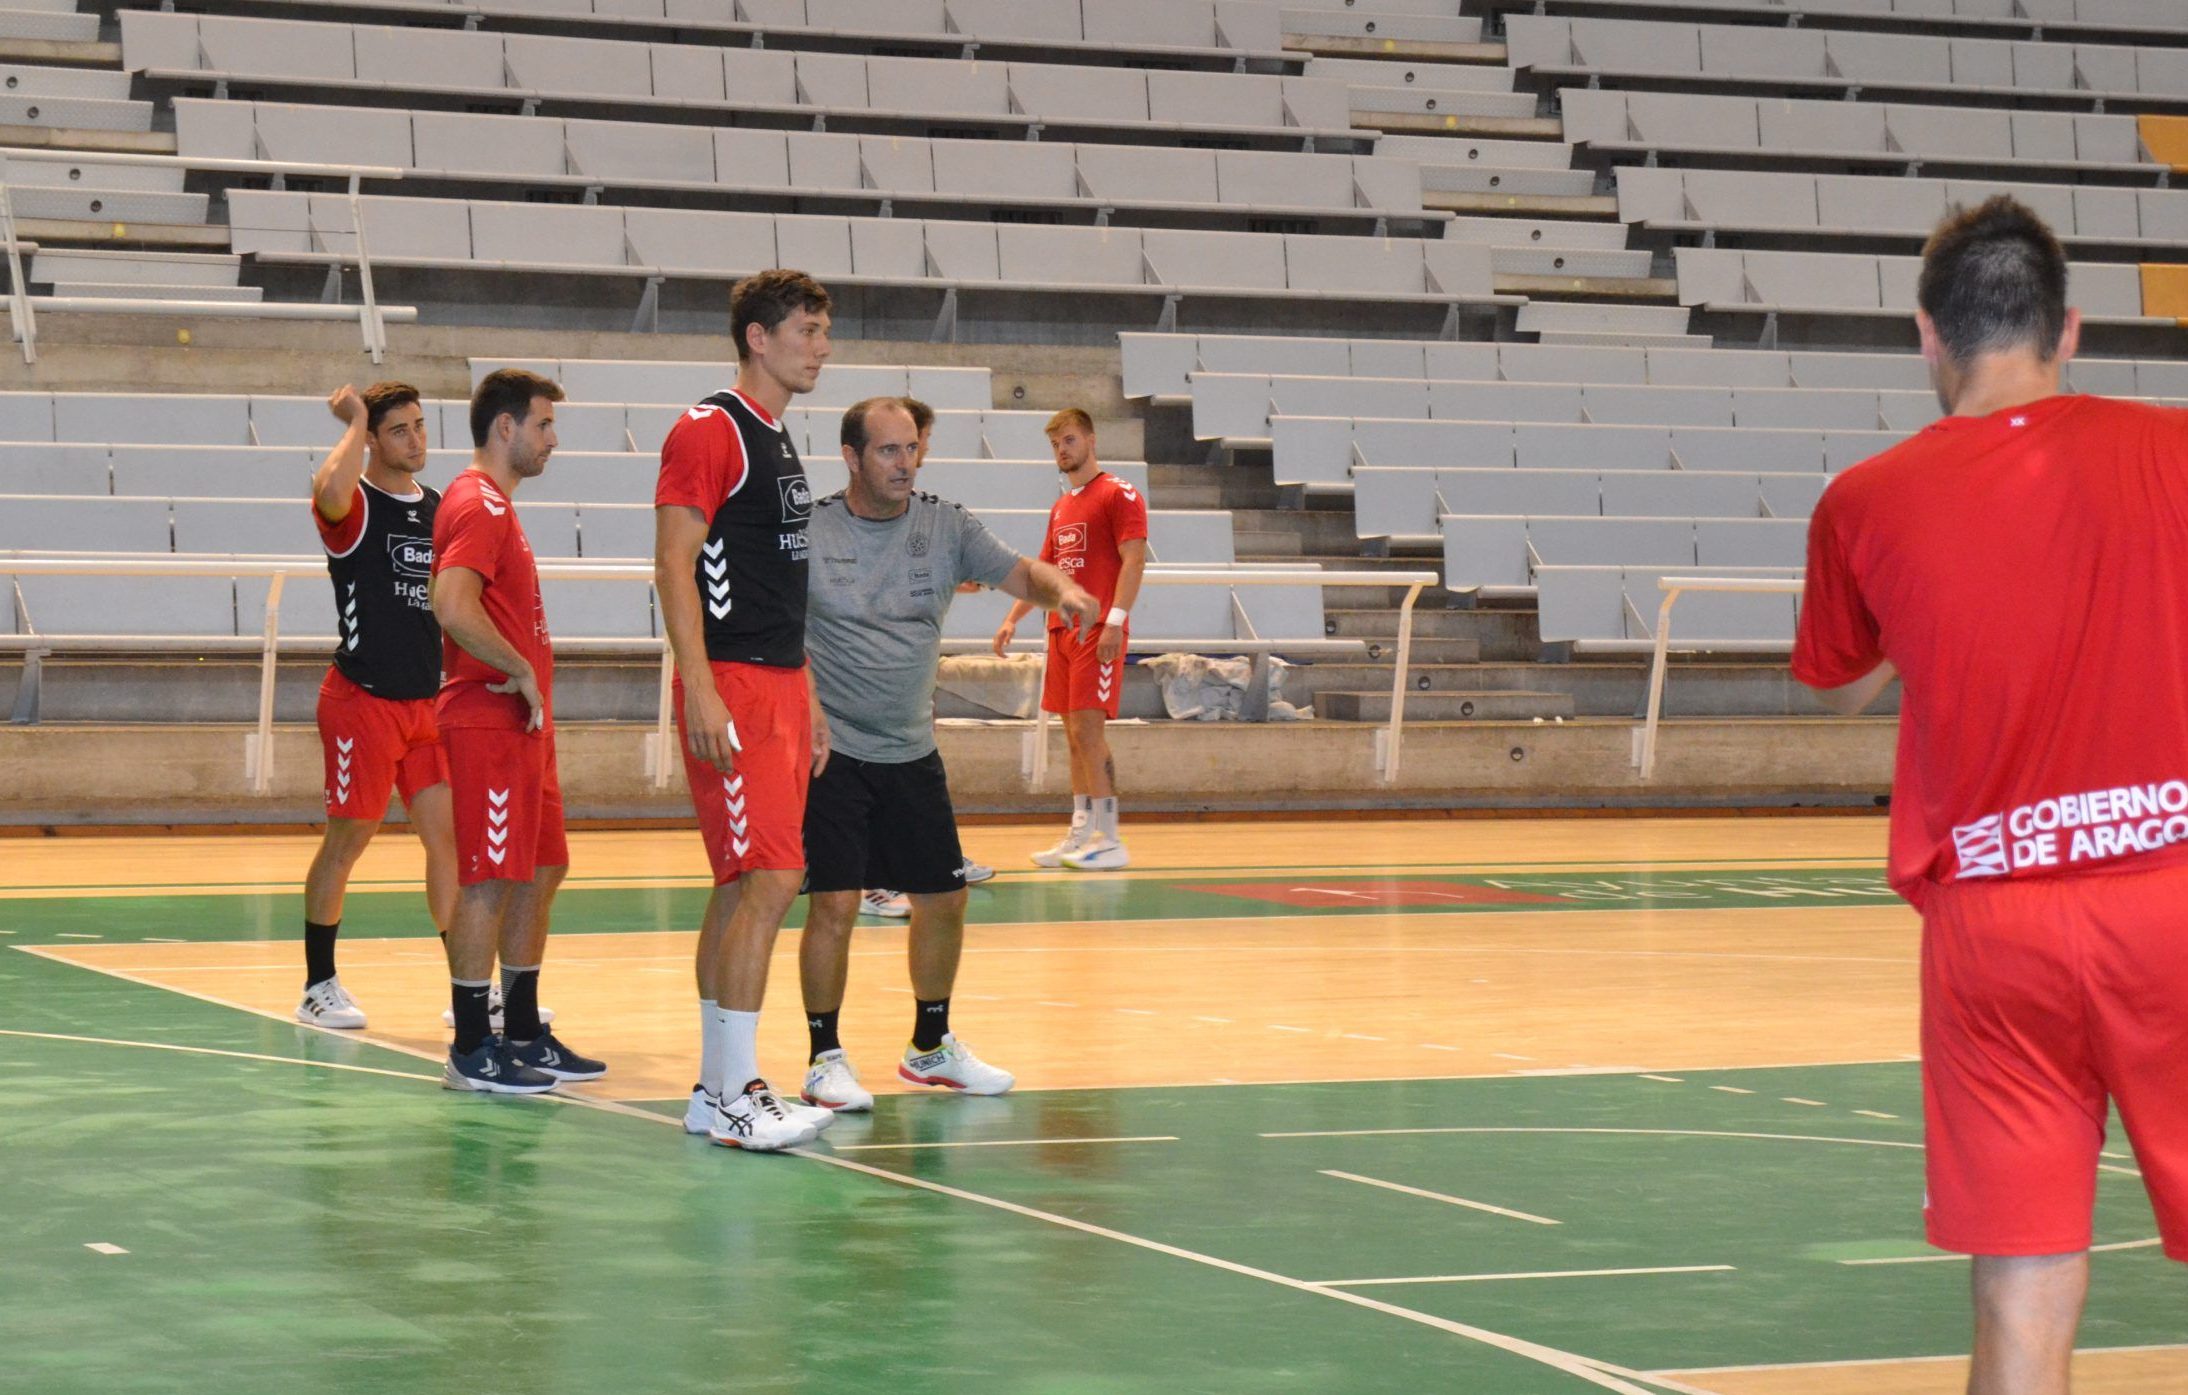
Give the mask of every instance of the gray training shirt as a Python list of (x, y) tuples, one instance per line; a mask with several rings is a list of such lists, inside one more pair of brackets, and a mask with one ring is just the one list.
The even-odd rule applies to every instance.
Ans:
[(904, 514), (883, 522), (854, 517), (842, 492), (814, 504), (808, 526), (810, 569), (806, 641), (815, 689), (828, 718), (833, 751), (864, 761), (901, 764), (933, 753), (933, 701), (943, 621), (961, 580), (999, 586), (1023, 559), (961, 505), (915, 491)]

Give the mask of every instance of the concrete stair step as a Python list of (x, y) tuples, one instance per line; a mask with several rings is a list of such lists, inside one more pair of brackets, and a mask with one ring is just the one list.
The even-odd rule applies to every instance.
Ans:
[(1711, 348), (1715, 342), (1709, 335), (1649, 335), (1634, 333), (1592, 333), (1557, 331), (1544, 331), (1539, 334), (1537, 342), (1546, 345), (1564, 345), (1577, 347), (1662, 348)]
[[(1443, 236), (1466, 242), (1485, 243), (1495, 249), (1547, 249), (1562, 254), (1573, 250), (1597, 254), (1614, 253), (1632, 259), (1636, 251), (1628, 247), (1629, 230), (1625, 224), (1610, 220), (1584, 221), (1510, 215), (1502, 216), (1465, 216), (1454, 218)], [(1647, 253), (1640, 252), (1640, 266), (1644, 272), (1648, 267)]]
[[(0, 64), (0, 92), (16, 96), (61, 95), (118, 100), (129, 100), (131, 87), (129, 75), (121, 72), (60, 68), (18, 63)], [(15, 9), (29, 8), (16, 0)]]
[(1355, 84), (1350, 89), (1353, 125), (1372, 126), (1380, 119), (1395, 116), (1479, 118), (1532, 118), (1538, 115), (1538, 99), (1533, 92), (1489, 92)]
[(1482, 137), (1495, 139), (1561, 142), (1565, 133), (1561, 119), (1556, 117), (1476, 115), (1448, 113), (1355, 111), (1351, 114), (1354, 126), (1388, 133), (1451, 137)]
[[(1389, 663), (1374, 664), (1339, 661), (1325, 661), (1295, 666), (1284, 674), (1285, 698), (1300, 704), (1328, 691), (1389, 691), (1394, 666)], [(1481, 690), (1485, 687), (1484, 668), (1476, 663), (1411, 663), (1408, 694)]]
[[(1493, 245), (1491, 251), (1493, 272), (1499, 276), (1515, 276), (1640, 279), (1649, 277), (1654, 259), (1648, 250), (1574, 245)], [(1604, 225), (1604, 230), (1624, 235), (1623, 225)], [(1486, 224), (1496, 220), (1477, 220)]]
[(1402, 61), (1408, 60), (1505, 66), (1508, 61), (1508, 49), (1504, 43), (1469, 42), (1355, 36), (1285, 33), (1282, 46), (1287, 50), (1331, 57), (1367, 57)]
[(12, 209), (18, 219), (40, 218), (66, 220), (206, 226), (210, 200), (207, 194), (149, 192), (123, 189), (63, 188), (13, 186), (10, 190)]
[(1234, 517), (1234, 553), (1241, 558), (1249, 556), (1264, 560), (1297, 561), (1302, 552), (1302, 541), (1295, 533), (1259, 531), (1239, 527)]
[(1564, 192), (1558, 193), (1490, 190), (1473, 192), (1443, 191), (1423, 194), (1423, 207), (1481, 219), (1494, 217), (1583, 219), (1615, 219), (1619, 213), (1616, 196)]
[(1280, 502), (1279, 494), (1266, 470), (1257, 471), (1230, 465), (1180, 464), (1149, 464), (1149, 489), (1165, 502), (1175, 490), (1212, 491), (1222, 502), (1205, 506), (1237, 509), (1276, 510)]
[[(1325, 604), (1325, 633), (1331, 637), (1396, 639), (1402, 612), (1395, 608), (1332, 608)], [(1477, 617), (1485, 612), (1456, 609), (1421, 609), (1417, 607), (1412, 620), (1414, 637), (1456, 638), (1477, 636), (1482, 625)]]
[(1350, 512), (1276, 509), (1233, 508), (1234, 548), (1240, 551), (1248, 549), (1243, 536), (1247, 534), (1287, 534), (1298, 540), (1298, 551), (1334, 552), (1358, 544)]
[[(1463, 151), (1454, 149), (1446, 155), (1437, 142), (1423, 138), (1386, 137), (1377, 147), (1413, 145), (1405, 154), (1422, 162), (1424, 202), (1456, 194), (1488, 194), (1505, 193), (1551, 197), (1583, 197), (1596, 195), (1596, 176), (1592, 170), (1556, 165), (1540, 166), (1489, 162), (1486, 156), (1469, 163), (1439, 163), (1439, 158), (1463, 158)], [(1542, 147), (1529, 147), (1533, 152), (1543, 153)]]
[(1658, 302), (1674, 300), (1678, 293), (1678, 281), (1669, 277), (1625, 277), (1566, 272), (1551, 274), (1522, 274), (1496, 269), (1493, 288), (1499, 293), (1539, 297), (1567, 296), (1594, 301), (1613, 298)]
[(204, 254), (70, 249), (62, 250), (43, 249), (36, 254), (28, 275), (33, 281), (120, 284), (236, 286), (242, 259), (232, 254)]
[(98, 40), (100, 18), (94, 13), (79, 13), (73, 8), (47, 7), (35, 0), (27, 4), (19, 4), (0, 10), (0, 38), (54, 42), (87, 43)]
[[(1470, 638), (1434, 637), (1417, 637), (1412, 644), (1409, 659), (1412, 665), (1470, 665), (1482, 660), (1482, 649), (1479, 641)], [(1396, 639), (1371, 639), (1366, 640), (1366, 657), (1380, 665), (1387, 665), (1395, 661)], [(1389, 670), (1384, 666), (1382, 680), (1387, 689)]]
[[(1574, 706), (1569, 694), (1521, 690), (1488, 692), (1440, 691), (1407, 694), (1405, 714), (1408, 721), (1509, 721), (1572, 716)], [(1315, 715), (1323, 720), (1375, 722), (1389, 721), (1393, 697), (1387, 688), (1377, 691), (1328, 691), (1315, 697)]]

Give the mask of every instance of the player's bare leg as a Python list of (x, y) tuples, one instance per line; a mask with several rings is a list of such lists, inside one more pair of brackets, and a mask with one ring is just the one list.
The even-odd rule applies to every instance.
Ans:
[(367, 1023), (364, 1013), (339, 982), (335, 967), (335, 949), (350, 874), (381, 825), (379, 820), (331, 818), (308, 871), (305, 886), (305, 916), (306, 986), (295, 1017), (306, 1024), (348, 1030), (362, 1029)]
[(426, 865), (425, 878), (428, 911), (437, 931), (445, 936), (453, 918), (458, 885), (452, 797), (445, 781), (418, 792), (407, 804), (411, 823), (424, 848)]
[(1091, 805), (1089, 835), (1082, 845), (1061, 857), (1062, 865), (1078, 870), (1119, 870), (1130, 863), (1119, 832), (1114, 759), (1106, 735), (1106, 714), (1099, 707), (1071, 711), (1063, 714), (1068, 738), (1085, 773), (1083, 786)]
[(808, 1140), (834, 1116), (778, 1100), (760, 1072), (757, 1050), (757, 1026), (776, 938), (803, 881), (803, 871), (773, 869), (746, 871), (736, 881), (715, 887), (703, 921), (695, 964), (703, 1017), (701, 1079), (686, 1117), (687, 1132), (710, 1132), (717, 1142), (738, 1143), (729, 1115), (757, 1110), (788, 1112), (791, 1146)]
[(2070, 1358), (2088, 1287), (2088, 1254), (2082, 1253), (2026, 1257), (1976, 1256), (1973, 1263), (1974, 1348), (1968, 1395), (2066, 1395), (2070, 1387)]
[(1036, 866), (1053, 868), (1063, 866), (1065, 857), (1081, 850), (1094, 835), (1093, 804), (1090, 794), (1093, 778), (1088, 762), (1088, 751), (1082, 723), (1077, 720), (1088, 714), (1080, 712), (1066, 712), (1059, 715), (1066, 739), (1073, 804), (1072, 818), (1067, 832), (1055, 846), (1033, 853), (1032, 860)]

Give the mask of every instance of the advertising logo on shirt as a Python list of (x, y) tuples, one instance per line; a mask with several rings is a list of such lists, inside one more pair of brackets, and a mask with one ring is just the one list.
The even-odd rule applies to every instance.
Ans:
[(777, 480), (782, 506), (782, 523), (787, 524), (803, 522), (809, 519), (812, 507), (812, 494), (808, 480), (802, 475), (781, 478)]
[(431, 537), (392, 535), (387, 539), (390, 558), (395, 574), (402, 577), (429, 578), (432, 570), (433, 550)]
[(2154, 852), (2188, 840), (2188, 781), (2177, 779), (2134, 786), (2105, 788), (2039, 800), (1953, 828), (1959, 880), (2000, 877), (2019, 871), (2071, 867), (2132, 854)]

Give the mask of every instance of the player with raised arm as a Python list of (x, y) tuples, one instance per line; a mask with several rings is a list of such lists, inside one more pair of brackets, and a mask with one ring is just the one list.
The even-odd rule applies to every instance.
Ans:
[(774, 942), (804, 877), (803, 824), (809, 778), (828, 762), (827, 727), (808, 680), (805, 655), (810, 487), (782, 419), (795, 395), (812, 390), (830, 353), (830, 298), (825, 288), (801, 272), (775, 268), (737, 282), (731, 290), (731, 328), (738, 361), (737, 384), (700, 401), (680, 418), (664, 440), (656, 492), (656, 588), (675, 666), (674, 699), (689, 787), (715, 883), (699, 934), (694, 964), (701, 1018), (700, 1082), (693, 1088), (683, 1127), (726, 1146), (772, 1152), (809, 1141), (835, 1116), (779, 1097), (759, 1070), (756, 1036)]
[[(599, 1078), (607, 1067), (568, 1048), (540, 1020), (538, 986), (553, 898), (567, 871), (568, 857), (552, 707), (553, 657), (535, 560), (513, 500), (521, 482), (541, 475), (556, 444), (553, 407), (564, 398), (559, 384), (523, 370), (503, 368), (481, 380), (470, 403), (473, 462), (450, 483), (436, 521), (431, 600), (443, 632), (443, 682), (436, 708), (448, 754), (460, 887), (446, 942), (454, 1035), (444, 1073), (447, 1088), (495, 1093), (538, 1093), (561, 1081)], [(497, 955), (501, 965), (506, 1034), (490, 1029), (489, 989)]]
[(830, 759), (812, 783), (804, 824), (812, 900), (800, 948), (800, 970), (812, 1052), (802, 1098), (832, 1110), (869, 1110), (873, 1097), (860, 1085), (837, 1034), (862, 886), (877, 882), (902, 890), (910, 905), (909, 952), (916, 1017), (897, 1074), (907, 1082), (973, 1094), (998, 1095), (1013, 1087), (1012, 1075), (978, 1058), (953, 1034), (948, 1014), (963, 943), (967, 895), (953, 807), (932, 718), (944, 619), (962, 581), (972, 580), (1060, 614), (1074, 627), (1092, 627), (1102, 612), (1098, 601), (1052, 566), (1017, 555), (963, 506), (914, 489), (919, 446), (916, 419), (899, 398), (875, 398), (858, 403), (843, 414), (839, 440), (849, 475), (847, 489), (815, 504), (810, 528), (813, 562), (806, 638), (814, 684), (830, 727)]
[[(1147, 559), (1148, 522), (1145, 500), (1129, 483), (1100, 469), (1092, 419), (1076, 407), (1057, 412), (1045, 427), (1066, 489), (1052, 508), (1041, 557), (1102, 600), (1106, 617), (1092, 636), (1071, 630), (1061, 616), (1050, 616), (1043, 709), (1062, 716), (1070, 757), (1074, 809), (1069, 830), (1059, 844), (1031, 855), (1036, 866), (1112, 871), (1127, 866), (1130, 858), (1119, 834), (1114, 762), (1106, 735), (1106, 722), (1118, 717), (1122, 662), (1129, 634), (1129, 614), (1138, 596)], [(993, 639), (994, 653), (1003, 655), (1031, 604), (1022, 600), (1014, 604)]]
[(365, 1028), (366, 1016), (336, 974), (336, 945), (349, 876), (385, 817), (391, 795), (399, 792), (426, 853), (426, 900), (435, 929), (446, 933), (456, 889), (447, 764), (432, 707), (439, 686), (441, 638), (428, 598), (435, 514), (441, 495), (416, 479), (427, 463), (428, 438), (418, 390), (405, 383), (384, 380), (360, 392), (347, 384), (329, 395), (328, 406), (344, 433), (312, 476), (312, 512), (335, 592), (338, 645), (318, 698), (317, 721), (323, 748), (326, 829), (305, 881), (306, 986), (295, 1017), (306, 1024), (341, 1029)]
[(1890, 883), (1920, 911), (1927, 1232), (1933, 1245), (1973, 1256), (1972, 1395), (2063, 1395), (2088, 1282), (2093, 1204), (2109, 1105), (2118, 1107), (2169, 1258), (2188, 1262), (2188, 941), (2180, 922), (2188, 897), (2188, 413), (2061, 391), (2061, 374), (2080, 337), (2060, 242), (2029, 209), (2004, 196), (1952, 215), (1929, 238), (1917, 289), (1919, 338), (1946, 416), (1905, 442), (1837, 476), (1813, 513), (1793, 672), (1832, 710), (1851, 714), (1903, 679), (1889, 859)]

